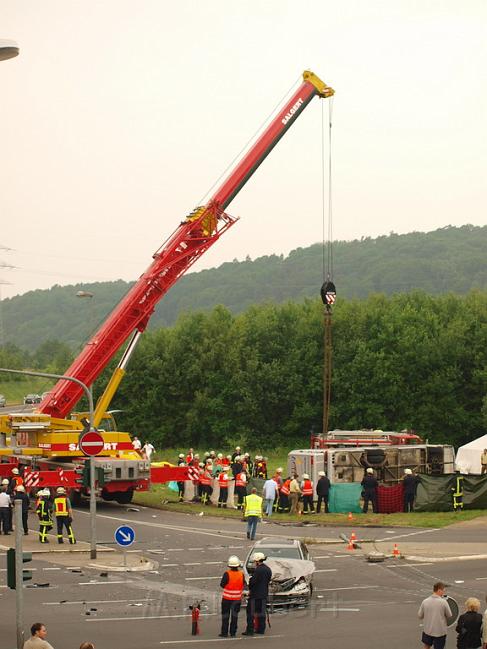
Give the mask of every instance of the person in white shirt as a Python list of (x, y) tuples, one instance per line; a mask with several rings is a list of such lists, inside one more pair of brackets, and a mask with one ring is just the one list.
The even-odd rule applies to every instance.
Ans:
[(140, 452), (142, 446), (140, 441), (137, 436), (134, 436), (132, 443), (133, 449)]
[(7, 492), (7, 488), (3, 487), (0, 492), (0, 533), (9, 534), (10, 532), (10, 521), (11, 499)]
[(142, 453), (149, 462), (150, 462), (152, 453), (155, 451), (155, 447), (149, 442), (146, 442), (142, 448)]
[(47, 631), (46, 627), (43, 623), (37, 622), (32, 625), (31, 630), (31, 637), (23, 644), (23, 649), (54, 649), (50, 643), (45, 640), (47, 635)]
[(265, 513), (269, 518), (272, 514), (274, 501), (276, 498), (278, 491), (278, 486), (274, 479), (268, 479), (264, 484), (263, 488), (264, 508)]

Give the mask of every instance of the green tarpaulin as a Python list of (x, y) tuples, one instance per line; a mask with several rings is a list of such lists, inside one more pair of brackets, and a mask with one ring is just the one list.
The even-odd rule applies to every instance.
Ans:
[(331, 485), (329, 496), (329, 510), (333, 513), (349, 513), (347, 512), (357, 513), (361, 512), (360, 502), (362, 487), (360, 483), (340, 483)]
[[(416, 511), (453, 511), (453, 500), (452, 495), (456, 482), (456, 474), (436, 476), (419, 475), (419, 480), (414, 509)], [(463, 500), (465, 509), (482, 509), (487, 508), (487, 476), (482, 476), (464, 475), (463, 488), (464, 495)]]

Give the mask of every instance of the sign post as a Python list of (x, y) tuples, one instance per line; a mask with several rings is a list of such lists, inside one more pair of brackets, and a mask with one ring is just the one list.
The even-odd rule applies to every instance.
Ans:
[(90, 425), (90, 431), (80, 434), (79, 443), (80, 450), (90, 458), (90, 512), (91, 534), (92, 544), (90, 558), (96, 558), (96, 504), (95, 481), (95, 456), (102, 452), (104, 447), (104, 441), (102, 436), (98, 431), (94, 430), (92, 425)]
[(114, 537), (117, 544), (123, 548), (124, 566), (126, 572), (127, 567), (126, 548), (133, 544), (135, 540), (135, 533), (134, 529), (127, 525), (118, 527), (114, 533)]

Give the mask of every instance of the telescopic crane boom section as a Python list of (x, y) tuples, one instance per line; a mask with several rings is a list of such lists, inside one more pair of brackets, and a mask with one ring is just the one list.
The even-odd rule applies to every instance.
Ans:
[[(224, 211), (282, 137), (309, 103), (315, 95), (324, 98), (332, 96), (335, 92), (310, 71), (304, 71), (301, 85), (242, 159), (217, 190), (205, 206), (198, 207), (186, 218), (153, 256), (153, 262), (119, 303), (84, 348), (67, 371), (65, 375), (77, 378), (87, 385), (91, 385), (131, 334), (136, 331), (143, 332), (158, 302), (177, 281), (221, 235), (238, 220)], [(65, 419), (82, 395), (82, 389), (71, 381), (60, 380), (41, 403), (38, 412)]]

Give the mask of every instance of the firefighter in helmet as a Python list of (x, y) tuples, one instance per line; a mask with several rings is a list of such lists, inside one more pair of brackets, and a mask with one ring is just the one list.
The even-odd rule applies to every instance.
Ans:
[(63, 543), (63, 527), (65, 527), (70, 545), (71, 544), (75, 544), (76, 542), (71, 524), (72, 524), (72, 510), (70, 501), (66, 494), (66, 491), (64, 487), (58, 487), (56, 490), (56, 496), (54, 500), (54, 511), (57, 527), (57, 537), (59, 545)]
[(39, 539), (40, 543), (49, 543), (47, 536), (48, 532), (52, 529), (53, 525), (52, 518), (52, 504), (50, 500), (50, 490), (46, 488), (38, 492), (38, 499), (36, 511), (39, 519)]

